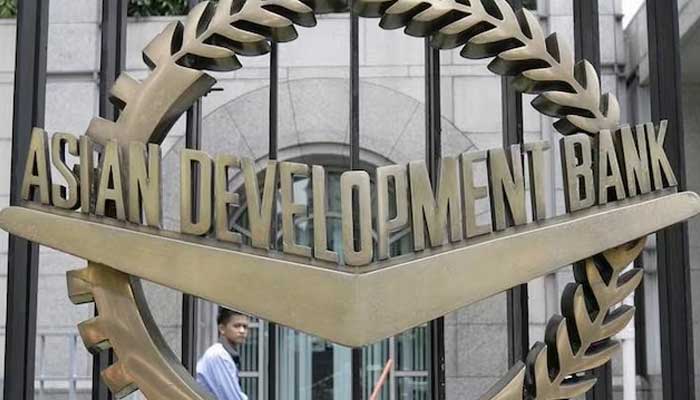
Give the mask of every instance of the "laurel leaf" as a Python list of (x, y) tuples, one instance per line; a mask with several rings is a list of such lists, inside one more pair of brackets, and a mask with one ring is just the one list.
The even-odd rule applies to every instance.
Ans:
[[(552, 349), (549, 355), (551, 360), (555, 362), (557, 368), (561, 369), (562, 366), (570, 366), (575, 368), (577, 361), (571, 345), (571, 341), (565, 319), (563, 317), (556, 315), (550, 319), (547, 328), (546, 341), (548, 349)], [(550, 365), (550, 368), (554, 368), (555, 365)]]
[(516, 14), (514, 10), (507, 1), (503, 0), (494, 0), (494, 3), (497, 7), (501, 16), (501, 20), (504, 25), (509, 26), (518, 25), (518, 20)]
[(404, 14), (410, 12), (423, 3), (423, 0), (402, 0), (404, 1), (399, 1), (395, 3), (386, 10), (385, 16), (398, 15)]
[(584, 60), (576, 64), (575, 69), (575, 76), (579, 82), (583, 85), (585, 91), (584, 93), (588, 95), (588, 99), (595, 99), (600, 97), (600, 83), (595, 69), (591, 63), (586, 60)]
[[(629, 324), (634, 314), (634, 307), (625, 305), (617, 307), (639, 284), (643, 275), (641, 270), (634, 269), (622, 275), (622, 271), (643, 251), (645, 239), (640, 239), (597, 255), (575, 265), (574, 272), (577, 283), (568, 284), (562, 297), (562, 316), (555, 315), (548, 322), (545, 335), (546, 344), (538, 343), (528, 353), (526, 363), (526, 380), (523, 385), (521, 399), (553, 400), (573, 398), (589, 391), (596, 382), (595, 378), (581, 374), (599, 367), (608, 362), (619, 347), (619, 342), (611, 339)], [(493, 400), (509, 382), (501, 381), (489, 391), (493, 397), (484, 397), (483, 400)]]
[(437, 48), (446, 49), (450, 49), (458, 47), (467, 43), (474, 33), (472, 31), (482, 22), (476, 15), (468, 15), (443, 27), (432, 36), (431, 45)]
[(537, 16), (528, 9), (522, 8), (518, 13), (519, 18), (518, 19), (521, 23), (521, 25), (525, 25), (527, 29), (530, 34), (528, 36), (532, 39), (532, 43), (539, 44), (545, 43), (546, 40), (544, 32), (538, 20)]
[(470, 41), (473, 44), (482, 45), (505, 40), (510, 38), (510, 35), (506, 32), (500, 29), (495, 28), (477, 35), (473, 37)]
[(641, 282), (643, 278), (643, 271), (640, 269), (634, 269), (624, 274), (618, 279), (617, 286), (615, 293), (611, 298), (611, 304), (617, 304), (621, 302), (630, 295), (638, 287)]
[(608, 341), (602, 342), (588, 349), (585, 356), (590, 360), (589, 363), (591, 369), (597, 368), (607, 363), (618, 350), (619, 348), (619, 341), (609, 340)]
[(446, 14), (452, 10), (448, 7), (443, 7), (436, 5), (423, 11), (419, 13), (413, 18), (411, 22), (428, 22), (436, 20), (442, 17)]
[(536, 343), (531, 350), (528, 356), (526, 364), (528, 365), (527, 375), (530, 388), (530, 391), (539, 395), (543, 395), (553, 390), (553, 385), (549, 375), (549, 367), (547, 357), (547, 346), (542, 343)]
[(552, 103), (553, 108), (560, 110), (565, 107), (569, 107), (573, 108), (580, 107), (580, 103), (577, 94), (560, 91), (552, 91), (541, 94), (541, 96), (547, 100), (548, 102)]
[(598, 341), (609, 338), (620, 332), (632, 319), (634, 317), (635, 307), (625, 305), (620, 307), (608, 315), (600, 326), (598, 335), (593, 339)]
[(142, 53), (144, 61), (150, 69), (154, 69), (157, 66), (169, 61), (174, 49), (174, 43), (177, 43), (182, 31), (182, 24), (179, 22), (172, 22), (146, 46)]
[(606, 251), (602, 254), (614, 271), (621, 272), (635, 260), (644, 248), (646, 242), (646, 238), (642, 238), (623, 245)]
[[(556, 70), (550, 67), (541, 68), (525, 71), (521, 74), (530, 80), (538, 83), (541, 82), (549, 82), (554, 81), (557, 77)], [(538, 92), (541, 90), (533, 88), (526, 91), (529, 93)], [(538, 88), (543, 86), (537, 86)]]
[(506, 375), (502, 377), (492, 389), (480, 397), (480, 400), (522, 400), (525, 377), (525, 366), (522, 361), (518, 361), (509, 371)]
[[(190, 12), (180, 34), (173, 28), (173, 34), (164, 36), (170, 38), (170, 48), (178, 47), (172, 56), (176, 63), (187, 68), (202, 70), (227, 71), (241, 68), (235, 54), (256, 55), (267, 53), (270, 48), (268, 40), (283, 42), (295, 39), (298, 35), (293, 25), (312, 26), (316, 23), (313, 10), (300, 0), (248, 0), (242, 4), (228, 0), (220, 2), (218, 6), (207, 1), (197, 4)], [(163, 58), (165, 44), (162, 38), (148, 53), (149, 60), (156, 57)], [(180, 46), (174, 46), (178, 39), (182, 41)]]
[[(582, 285), (571, 284), (574, 288), (575, 292), (573, 296), (567, 298), (572, 298), (571, 304), (568, 307), (566, 304), (562, 306), (562, 310), (565, 316), (569, 321), (573, 320), (575, 324), (575, 332), (578, 337), (592, 337), (596, 336), (595, 331), (595, 326), (588, 313), (586, 305), (584, 290)], [(564, 296), (565, 300), (567, 296)]]
[(564, 135), (583, 132), (593, 135), (604, 129), (615, 129), (620, 121), (619, 105), (611, 94), (600, 94), (600, 83), (596, 70), (587, 62), (576, 68), (574, 62), (574, 55), (570, 48), (554, 34), (546, 38), (537, 17), (526, 9), (515, 12), (506, 0), (473, 0), (468, 2), (453, 0), (397, 0), (393, 1), (359, 0), (354, 7), (363, 16), (381, 16), (380, 26), (387, 29), (407, 28), (406, 33), (416, 36), (430, 37), (432, 45), (439, 48), (452, 48), (465, 45), (460, 54), (466, 58), (495, 58), (489, 65), (490, 70), (499, 74), (516, 76), (516, 89), (529, 93), (568, 92), (570, 96), (553, 95), (539, 99), (539, 110), (558, 119), (553, 126)]
[(199, 46), (198, 36), (202, 33), (199, 31), (206, 27), (202, 26), (207, 22), (202, 18), (206, 15), (209, 17), (212, 12), (212, 4), (206, 1), (196, 5), (189, 13), (187, 17), (183, 32), (183, 47), (194, 46)]
[[(591, 390), (597, 381), (597, 379), (593, 378), (581, 378), (577, 379), (570, 379), (560, 385), (558, 397), (551, 397), (551, 399), (565, 399), (574, 398), (578, 396), (582, 395)], [(539, 395), (537, 398), (540, 399)]]

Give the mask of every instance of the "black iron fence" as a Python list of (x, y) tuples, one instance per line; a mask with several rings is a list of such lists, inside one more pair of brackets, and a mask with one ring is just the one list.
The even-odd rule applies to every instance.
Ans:
[[(666, 399), (694, 399), (694, 373), (687, 226), (680, 224), (657, 234), (663, 392)], [(19, 204), (19, 189), (32, 126), (44, 126), (46, 74), (46, 53), (48, 29), (48, 0), (21, 0), (18, 5), (18, 14), (11, 171), (11, 205)], [(4, 399), (27, 400), (34, 398), (38, 262), (38, 245), (11, 235), (8, 252), (8, 303), (4, 390)], [(680, 95), (680, 53), (677, 0), (647, 0), (653, 121), (667, 119), (670, 125), (665, 146), (674, 170), (678, 173), (681, 191), (685, 186), (683, 128)], [(123, 68), (125, 60), (127, 0), (103, 0), (102, 39), (100, 70), (100, 116), (115, 120), (118, 110), (108, 102), (109, 89)], [(440, 55), (425, 41), (425, 157), (434, 184), (441, 155), (440, 96)], [(360, 167), (359, 46), (358, 17), (351, 13), (349, 66), (350, 100), (348, 107), (350, 118), (348, 168), (355, 169)], [(587, 58), (599, 71), (600, 55), (597, 0), (573, 0), (576, 58)], [(512, 364), (526, 355), (529, 347), (527, 284), (509, 290), (507, 299), (509, 360)], [(523, 144), (523, 120), (522, 97), (516, 93), (510, 78), (504, 78), (502, 83), (503, 103), (503, 145)], [(430, 366), (429, 377), (431, 399), (445, 399), (444, 321), (439, 319), (429, 323), (430, 343)], [(278, 52), (276, 43), (272, 43), (270, 59), (269, 114), (269, 159), (276, 159), (278, 151)], [(196, 299), (184, 295), (182, 314), (182, 362), (192, 372), (196, 361)], [(201, 148), (201, 129), (202, 109), (199, 101), (187, 112), (186, 147), (196, 149)], [(99, 372), (112, 362), (111, 355), (94, 356), (93, 399), (107, 399), (112, 397), (99, 378)], [(612, 399), (612, 374), (609, 364), (595, 371), (600, 381), (588, 398)], [(352, 399), (362, 398), (361, 349), (352, 352)], [(267, 373), (269, 399), (274, 399), (275, 365), (269, 362)], [(276, 340), (274, 324), (270, 324), (268, 357), (273, 360)], [(514, 7), (533, 6), (529, 1), (509, 0)], [(169, 10), (176, 14), (183, 2), (170, 2)], [(636, 329), (642, 334), (644, 320), (639, 318)], [(199, 1), (188, 0), (186, 5), (192, 7)], [(2, 1), (4, 11), (9, 5)]]

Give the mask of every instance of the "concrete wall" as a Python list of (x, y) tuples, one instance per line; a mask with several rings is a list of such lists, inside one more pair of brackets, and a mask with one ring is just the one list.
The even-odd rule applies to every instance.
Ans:
[[(700, 96), (700, 77), (697, 73), (698, 59), (697, 47), (700, 43), (698, 32), (698, 18), (700, 14), (700, 0), (681, 0), (679, 4), (682, 75), (682, 104), (683, 108), (686, 163), (687, 190), (696, 191), (700, 190), (700, 178), (696, 172), (700, 165), (696, 155), (700, 148), (697, 132), (700, 127), (700, 121), (696, 111)], [(630, 78), (631, 97), (629, 101), (630, 110), (637, 116), (635, 122), (651, 121), (649, 82), (648, 36), (647, 35), (646, 10), (643, 6), (625, 30), (625, 47), (627, 51), (627, 64), (626, 75)], [(662, 399), (662, 393), (658, 307), (658, 285), (655, 240), (648, 243), (645, 253), (645, 298), (647, 325), (647, 366), (649, 375), (644, 385), (647, 389), (645, 394), (654, 399)], [(700, 223), (696, 217), (688, 223), (690, 251), (690, 271), (692, 296), (695, 373), (695, 381), (696, 395), (700, 395), (700, 374), (697, 369), (700, 364), (700, 246)]]

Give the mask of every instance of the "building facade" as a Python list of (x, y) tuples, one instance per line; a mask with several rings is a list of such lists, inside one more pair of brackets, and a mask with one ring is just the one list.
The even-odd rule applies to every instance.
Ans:
[[(347, 14), (321, 15), (314, 29), (299, 28), (299, 39), (279, 46), (279, 159), (325, 165), (331, 172), (330, 186), (338, 183), (333, 177), (349, 165), (349, 19)], [(425, 158), (424, 40), (405, 36), (403, 32), (380, 30), (376, 19), (360, 19), (360, 157), (364, 170)], [(83, 134), (91, 118), (98, 113), (101, 3), (95, 0), (53, 0), (50, 10), (46, 131)], [(252, 399), (264, 399), (270, 387), (266, 364), (276, 364), (275, 390), (279, 399), (349, 399), (350, 350), (279, 326), (276, 343), (268, 343), (269, 324), (256, 320), (243, 353), (244, 385)], [(92, 306), (72, 306), (66, 293), (65, 272), (80, 267), (83, 261), (42, 247), (40, 263), (36, 388), (39, 398), (89, 398), (92, 359), (81, 344), (75, 325), (93, 316)], [(202, 149), (210, 154), (227, 153), (252, 158), (261, 170), (268, 156), (270, 57), (241, 58), (244, 68), (232, 73), (216, 74), (217, 86), (203, 99)], [(440, 52), (442, 156), (455, 156), (463, 152), (502, 147), (501, 79), (487, 70), (487, 62), (463, 59), (458, 50)], [(445, 351), (448, 400), (475, 398), (497, 380), (508, 368), (505, 295), (498, 295), (445, 316)], [(621, 0), (600, 1), (601, 83), (604, 91), (616, 94), (623, 108), (623, 122), (649, 121), (648, 62), (643, 10), (623, 32)], [(370, 388), (389, 357), (395, 364), (382, 399), (430, 399), (427, 388), (429, 365), (427, 328), (421, 326), (363, 350), (364, 386)], [(622, 356), (613, 361), (616, 395), (622, 395), (622, 368), (636, 368), (639, 374), (636, 385), (640, 398), (661, 398), (656, 283), (653, 242), (646, 250), (644, 346), (637, 346), (638, 359), (643, 358), (643, 368), (623, 363)], [(0, 207), (8, 206), (12, 123), (12, 101), (16, 23), (10, 18), (0, 23)], [(700, 1), (681, 1), (684, 74), (683, 96), (685, 107), (689, 190), (700, 189), (700, 180), (691, 173), (700, 153), (700, 142), (691, 134), (699, 123), (692, 110), (699, 92), (694, 74), (697, 17)], [(559, 135), (552, 127), (552, 120), (537, 113), (528, 103), (533, 97), (525, 96), (524, 141), (547, 140), (551, 145), (547, 160), (548, 217), (565, 213), (558, 145)], [(565, 284), (573, 279), (570, 267), (529, 283), (530, 341), (542, 340), (547, 317), (559, 312), (559, 299)], [(178, 229), (179, 154), (185, 143), (183, 117), (163, 145), (164, 227)], [(172, 290), (146, 282), (149, 305), (168, 344), (176, 353), (180, 352), (182, 295)], [(130, 18), (128, 22), (126, 71), (139, 79), (148, 73), (140, 50), (175, 17)], [(540, 0), (532, 6), (548, 32), (554, 32), (574, 46), (571, 1)], [(215, 305), (200, 301), (199, 353), (215, 340)], [(0, 293), (6, 293), (7, 238), (0, 231)], [(691, 224), (691, 266), (697, 262), (697, 222)], [(406, 233), (392, 238), (393, 252), (403, 251)], [(4, 335), (5, 294), (0, 299), (0, 335)], [(294, 191), (303, 199), (309, 182), (296, 182)], [(245, 207), (232, 222), (245, 231)], [(298, 221), (300, 238), (309, 233), (308, 221)], [(337, 218), (331, 198), (329, 219)], [(699, 276), (695, 266), (691, 273), (694, 284)], [(633, 333), (623, 340), (634, 340)]]

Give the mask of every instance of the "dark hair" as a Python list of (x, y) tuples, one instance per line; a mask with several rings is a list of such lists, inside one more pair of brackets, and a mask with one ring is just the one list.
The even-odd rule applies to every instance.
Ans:
[(223, 307), (219, 307), (218, 309), (217, 318), (217, 323), (218, 325), (222, 324), (226, 324), (232, 317), (238, 315), (243, 316), (247, 316), (247, 315), (240, 312)]

